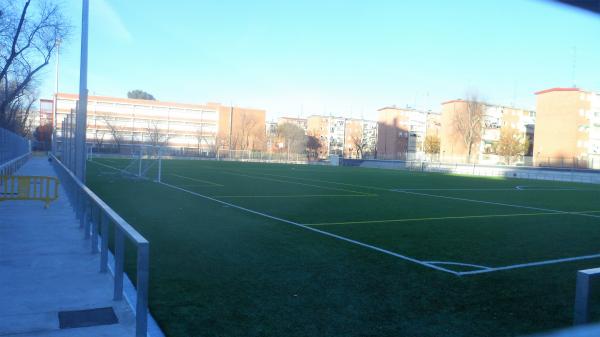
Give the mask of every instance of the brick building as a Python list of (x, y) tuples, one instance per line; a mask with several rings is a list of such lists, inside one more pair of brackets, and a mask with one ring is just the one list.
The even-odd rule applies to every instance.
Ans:
[[(442, 103), (440, 142), (440, 155), (442, 160), (455, 162), (468, 161), (477, 162), (483, 154), (493, 155), (495, 144), (499, 141), (502, 130), (511, 130), (527, 138), (532, 144), (536, 113), (530, 110), (491, 104), (471, 102), (459, 99)], [(480, 129), (475, 132), (471, 150), (471, 159), (468, 158), (468, 147), (458, 126), (458, 119), (468, 120), (469, 109), (477, 109), (481, 112)]]
[[(88, 96), (87, 127), (87, 142), (94, 148), (121, 152), (130, 150), (140, 144), (158, 145), (182, 152), (193, 152), (214, 153), (220, 148), (229, 148), (231, 137), (231, 149), (264, 149), (265, 111), (263, 110), (223, 106), (217, 103), (199, 104), (191, 104), (100, 96)], [(78, 94), (59, 93), (56, 98), (57, 106), (57, 132), (60, 137), (61, 131), (61, 122), (67, 115), (76, 110)], [(230, 116), (234, 116), (231, 124)]]
[(588, 168), (600, 168), (600, 93), (595, 93), (576, 88), (553, 88), (536, 92), (536, 108), (537, 116), (534, 147), (533, 152), (535, 166), (562, 166)]

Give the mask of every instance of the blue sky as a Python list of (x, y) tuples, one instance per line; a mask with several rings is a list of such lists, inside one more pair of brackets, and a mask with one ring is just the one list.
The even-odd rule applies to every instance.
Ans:
[[(574, 52), (576, 48), (575, 84), (585, 89), (600, 91), (600, 17), (542, 0), (482, 1), (478, 0), (386, 1), (358, 1), (304, 0), (300, 1), (226, 0), (205, 1), (119, 0), (90, 0), (89, 71), (88, 86), (91, 94), (125, 97), (128, 90), (143, 89), (161, 100), (200, 103), (208, 101), (267, 109), (269, 118), (285, 115), (333, 114), (354, 117), (375, 118), (377, 108), (392, 104), (439, 110), (441, 101), (458, 98), (473, 89), (489, 102), (535, 108), (534, 91), (557, 86), (573, 86)], [(64, 44), (61, 53), (60, 92), (78, 92), (78, 79), (81, 0), (62, 0), (74, 27), (73, 37)], [(41, 97), (51, 97), (54, 91), (54, 64), (41, 77)]]

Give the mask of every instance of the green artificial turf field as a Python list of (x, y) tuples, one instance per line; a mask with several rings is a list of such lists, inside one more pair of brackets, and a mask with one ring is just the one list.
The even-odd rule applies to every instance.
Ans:
[[(88, 185), (151, 242), (150, 310), (167, 336), (515, 336), (569, 326), (572, 322), (576, 270), (600, 266), (600, 190), (599, 186), (558, 182), (476, 177), (345, 167), (174, 160), (162, 160), (162, 183), (127, 178), (115, 170), (127, 166), (129, 160), (96, 159), (88, 164)], [(600, 319), (600, 297), (595, 296), (592, 318)], [(129, 254), (127, 270), (131, 277), (135, 273), (133, 254)], [(156, 176), (155, 166), (148, 175)]]

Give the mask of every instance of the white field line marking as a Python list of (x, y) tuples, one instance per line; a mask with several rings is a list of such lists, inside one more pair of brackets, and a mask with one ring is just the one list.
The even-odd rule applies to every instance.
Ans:
[(424, 261), (431, 264), (440, 265), (450, 265), (463, 266), (476, 268), (484, 270), (488, 270), (492, 268), (490, 267), (474, 264), (464, 263), (448, 261)]
[[(375, 197), (378, 195), (368, 195), (358, 194), (348, 195), (350, 194), (342, 195), (343, 194), (338, 195), (318, 194), (312, 195), (217, 195), (212, 197), (219, 198), (305, 198), (328, 197)], [(185, 185), (180, 185), (183, 186)]]
[(538, 216), (541, 215), (561, 215), (561, 213), (551, 212), (540, 212), (536, 213), (526, 213), (504, 214), (473, 215), (461, 216), (434, 217), (416, 218), (393, 219), (381, 220), (352, 221), (342, 222), (317, 223), (307, 224), (304, 225), (311, 226), (322, 226), (335, 225), (358, 224), (371, 224), (382, 223), (405, 222), (428, 221), (443, 220), (462, 219), (483, 218), (506, 217)]
[(103, 166), (114, 170), (122, 172), (123, 170), (124, 169), (120, 169), (106, 164), (95, 161), (89, 161), (95, 164)]
[(311, 231), (327, 236), (350, 243), (370, 249), (389, 255), (424, 266), (437, 270), (449, 273), (454, 275), (458, 275), (458, 272), (447, 269), (433, 264), (427, 263), (405, 255), (400, 254), (365, 243), (342, 236), (331, 233), (314, 228), (292, 221), (277, 217), (240, 206), (217, 199), (191, 191), (181, 188), (177, 186), (162, 182), (159, 184), (194, 195), (218, 203), (222, 204), (250, 213), (289, 224)]
[(318, 185), (302, 183), (293, 181), (277, 179), (270, 178), (253, 175), (248, 175), (239, 173), (235, 173), (229, 170), (223, 170), (222, 173), (255, 179), (260, 179), (268, 181), (280, 182), (297, 185), (313, 187), (321, 189), (341, 191), (348, 192), (365, 195), (371, 195), (371, 194), (363, 192), (331, 187), (322, 186)]
[(527, 188), (523, 186), (517, 186), (513, 188), (399, 188), (394, 190), (403, 191), (596, 191), (594, 190), (590, 190), (570, 188)]
[(589, 189), (569, 188), (564, 188), (558, 187), (554, 188), (554, 187), (550, 188), (538, 187), (532, 187), (523, 185), (519, 185), (514, 188), (518, 190), (545, 191), (582, 191), (580, 190), (587, 191), (595, 191), (597, 190)]
[(188, 177), (186, 176), (175, 174), (170, 174), (171, 176), (175, 176), (181, 178), (197, 182), (205, 183), (211, 185), (219, 187), (223, 187), (224, 185), (200, 179)]
[[(260, 175), (250, 176), (258, 179), (268, 179), (260, 176), (267, 176), (291, 179), (301, 180), (315, 182), (334, 184), (345, 186), (356, 187), (375, 190), (381, 191), (390, 192), (390, 188), (386, 188), (370, 186), (354, 184), (335, 182), (324, 180), (305, 178), (296, 177), (283, 175), (279, 175), (266, 173), (255, 173)], [(206, 169), (214, 170), (218, 170), (218, 169), (205, 166), (199, 166)], [(283, 182), (300, 184), (301, 183), (290, 181), (285, 181)], [(367, 194), (364, 192), (351, 191), (356, 193), (360, 193)], [(238, 172), (240, 171), (230, 170), (229, 168), (229, 172)], [(320, 186), (320, 188), (329, 188), (324, 186)], [(313, 186), (315, 185), (305, 184), (308, 186)], [(247, 175), (237, 174), (243, 176)], [(234, 174), (236, 173), (229, 173)]]
[(515, 269), (554, 264), (583, 260), (590, 259), (600, 258), (600, 254), (591, 254), (593, 255), (588, 255), (573, 257), (556, 259), (527, 263), (518, 264), (499, 267), (492, 267), (485, 269), (472, 271), (458, 272), (456, 273), (460, 276), (479, 274), (493, 272)]
[(454, 200), (471, 202), (494, 205), (510, 207), (527, 209), (565, 214), (571, 214), (576, 215), (596, 218), (600, 218), (600, 216), (591, 214), (571, 212), (551, 209), (530, 206), (502, 203), (472, 199), (463, 198), (437, 195), (425, 193), (421, 193), (409, 191), (399, 190), (390, 190), (395, 192), (402, 193), (424, 196)]
[(393, 190), (398, 191), (514, 191), (517, 189), (513, 188), (488, 188), (490, 189), (482, 188), (398, 188)]
[[(374, 246), (351, 239), (294, 222), (249, 209), (196, 193), (176, 186), (161, 182), (160, 184), (209, 200), (235, 208), (251, 213), (296, 226), (344, 241), (375, 250), (385, 254), (393, 256), (427, 267), (440, 271), (446, 272), (458, 276), (466, 276), (491, 272), (553, 264), (589, 259), (600, 258), (600, 254), (589, 255), (549, 260), (527, 263), (511, 265), (500, 267), (489, 267), (479, 266), (487, 269), (471, 271), (459, 272), (444, 268), (430, 262), (420, 260), (396, 253)], [(443, 262), (445, 264), (470, 265), (457, 262)], [(120, 170), (111, 166), (98, 163), (96, 163), (118, 171)], [(557, 213), (577, 214), (572, 212), (554, 211)], [(469, 201), (482, 202), (480, 201), (466, 199)], [(600, 211), (585, 211), (588, 212), (600, 212)]]
[[(119, 163), (109, 159), (102, 158), (102, 159), (99, 158), (96, 160), (100, 159), (102, 161), (115, 164), (119, 164)], [(98, 161), (89, 160), (89, 161), (96, 162)]]
[(181, 184), (178, 186), (187, 187), (211, 187), (211, 185), (203, 184)]
[(373, 186), (362, 185), (346, 183), (337, 182), (324, 180), (307, 178), (295, 177), (283, 175), (279, 175), (263, 173), (259, 173), (259, 174), (269, 176), (284, 178), (300, 180), (316, 182), (333, 184), (345, 186), (356, 187), (375, 190), (382, 191), (390, 192), (390, 188), (385, 188)]

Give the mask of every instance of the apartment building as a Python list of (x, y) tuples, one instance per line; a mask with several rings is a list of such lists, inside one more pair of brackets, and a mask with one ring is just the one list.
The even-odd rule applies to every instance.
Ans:
[(419, 158), (423, 153), (423, 142), (429, 126), (436, 127), (430, 131), (436, 133), (438, 128), (435, 123), (435, 119), (438, 114), (430, 111), (426, 111), (410, 108), (402, 108), (394, 106), (387, 106), (378, 110), (378, 128), (377, 157), (381, 159), (398, 159), (402, 160)]
[(278, 117), (277, 124), (280, 125), (288, 123), (286, 124), (293, 124), (298, 126), (304, 130), (306, 133), (307, 127), (307, 119), (303, 118), (284, 117), (280, 117), (279, 119)]
[(268, 152), (276, 151), (278, 148), (278, 142), (277, 135), (278, 127), (278, 123), (274, 121), (266, 121), (265, 128), (266, 145), (265, 147)]
[(341, 117), (312, 115), (307, 118), (307, 135), (318, 137), (321, 143), (321, 147), (318, 152), (319, 158), (326, 158), (330, 155), (337, 155), (351, 158), (355, 158), (373, 153), (376, 147), (377, 127), (377, 122), (359, 119), (349, 119)]
[(326, 158), (331, 155), (336, 155), (343, 156), (343, 152), (345, 137), (345, 118), (339, 117), (313, 115), (307, 118), (307, 135), (317, 137), (321, 143), (321, 147), (318, 152), (319, 158)]
[[(491, 104), (471, 102), (459, 99), (442, 103), (440, 138), (441, 146), (440, 153), (442, 160), (451, 161), (464, 161), (469, 160), (477, 162), (483, 154), (493, 155), (495, 144), (499, 141), (502, 130), (512, 130), (526, 137), (531, 144), (534, 140), (533, 135), (536, 118), (536, 113), (530, 110)], [(468, 158), (469, 151), (464, 138), (464, 133), (459, 130), (458, 120), (468, 121), (469, 109), (478, 109), (482, 115), (480, 126), (473, 139), (470, 158)]]
[(560, 166), (590, 168), (600, 168), (600, 94), (576, 88), (553, 88), (536, 92), (536, 108), (537, 114), (534, 149), (533, 147), (534, 164), (538, 166)]
[(307, 135), (316, 137), (320, 141), (321, 146), (317, 152), (317, 157), (323, 159), (329, 157), (329, 149), (330, 139), (329, 135), (330, 131), (330, 118), (327, 116), (312, 115), (307, 118)]
[[(225, 107), (217, 103), (199, 104), (191, 104), (100, 96), (88, 96), (87, 125), (87, 142), (98, 150), (129, 151), (140, 144), (159, 145), (183, 152), (194, 151), (213, 153), (220, 147), (229, 148), (229, 139), (232, 138), (232, 148), (241, 148), (242, 144), (259, 145), (254, 139), (264, 139), (264, 110), (259, 110)], [(61, 121), (69, 114), (76, 111), (78, 94), (59, 93), (56, 98), (57, 132), (61, 136)], [(228, 122), (233, 111), (233, 123)]]
[(39, 109), (39, 118), (38, 125), (54, 124), (53, 121), (53, 100), (49, 99), (40, 99)]
[(426, 123), (426, 137), (428, 136), (432, 136), (439, 137), (441, 132), (441, 114), (436, 112), (430, 112), (427, 114)]
[(217, 135), (218, 149), (265, 151), (266, 147), (266, 110), (227, 106), (223, 106), (218, 103), (207, 103), (207, 106), (211, 107), (219, 112), (218, 130)]
[(377, 138), (377, 123), (378, 122), (360, 119), (346, 119), (345, 123), (344, 158), (359, 159), (374, 156), (376, 150)]

